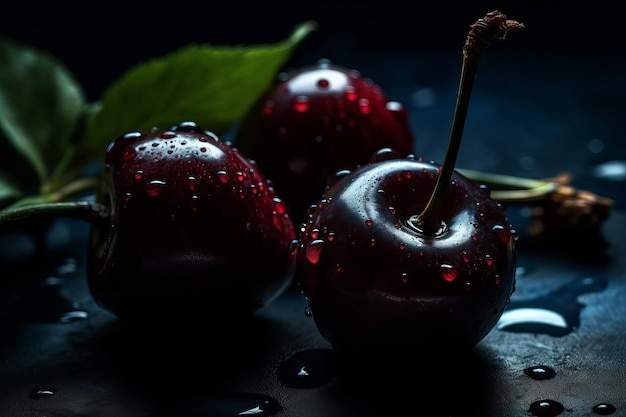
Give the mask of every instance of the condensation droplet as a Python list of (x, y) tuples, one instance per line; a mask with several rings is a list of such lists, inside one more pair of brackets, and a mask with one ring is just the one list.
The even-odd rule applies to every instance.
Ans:
[(317, 239), (312, 241), (306, 246), (305, 253), (307, 259), (310, 263), (315, 264), (319, 262), (321, 255), (325, 243), (322, 239)]
[(295, 100), (294, 107), (295, 111), (299, 113), (303, 113), (309, 110), (310, 106), (310, 98), (307, 96), (297, 96)]
[(495, 225), (492, 229), (503, 243), (508, 243), (511, 237), (511, 231), (505, 228), (504, 226), (500, 225)]
[(29, 396), (32, 399), (41, 399), (53, 396), (56, 390), (54, 389), (49, 388), (35, 387), (30, 391)]
[(364, 98), (358, 99), (359, 109), (362, 114), (368, 114), (371, 112), (371, 108), (369, 100)]
[(198, 187), (198, 185), (195, 177), (189, 175), (187, 184), (190, 191), (197, 191)]
[(562, 404), (556, 401), (548, 399), (544, 399), (531, 403), (528, 412), (535, 416), (542, 417), (552, 417), (556, 416), (560, 414), (565, 410)]
[(228, 182), (228, 176), (226, 172), (224, 171), (218, 171), (217, 174), (217, 176), (220, 182), (224, 183), (224, 184)]
[(176, 133), (172, 131), (163, 131), (159, 136), (160, 138), (165, 139), (172, 139), (172, 138), (176, 137)]
[(89, 317), (89, 314), (85, 311), (80, 310), (77, 310), (73, 311), (69, 311), (63, 314), (59, 317), (59, 323), (70, 323), (76, 321), (83, 320)]
[(458, 273), (457, 269), (453, 266), (452, 265), (444, 263), (440, 265), (440, 273), (443, 279), (448, 282), (453, 282), (456, 278)]
[(601, 403), (592, 407), (592, 411), (596, 414), (601, 415), (609, 415), (615, 413), (617, 410), (615, 406), (611, 404), (605, 403)]
[(554, 378), (556, 376), (556, 372), (551, 368), (547, 366), (541, 365), (537, 365), (535, 366), (531, 366), (527, 368), (523, 371), (526, 375), (533, 379), (538, 380), (545, 380)]
[(156, 196), (162, 193), (166, 185), (166, 182), (161, 180), (153, 180), (146, 184), (145, 189), (146, 193), (151, 196)]
[(347, 101), (356, 101), (357, 97), (356, 90), (353, 86), (347, 86), (345, 92), (345, 97)]
[(199, 207), (199, 197), (196, 195), (192, 195), (191, 198), (189, 205), (190, 205), (190, 209), (193, 211), (198, 211)]

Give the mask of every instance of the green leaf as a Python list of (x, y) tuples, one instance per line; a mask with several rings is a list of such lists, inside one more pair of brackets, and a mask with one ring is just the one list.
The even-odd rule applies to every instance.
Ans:
[[(0, 160), (3, 170), (8, 172), (22, 184), (38, 186), (46, 181), (69, 146), (85, 106), (83, 92), (80, 86), (62, 63), (49, 54), (7, 39), (0, 39), (0, 118), (0, 144), (4, 153)], [(30, 171), (34, 171), (39, 184), (35, 184)], [(16, 152), (8, 152), (9, 148)]]
[(190, 45), (180, 49), (169, 55), (143, 63), (130, 70), (106, 91), (101, 102), (101, 108), (89, 127), (87, 141), (83, 144), (92, 148), (80, 152), (101, 155), (106, 146), (118, 135), (131, 131), (147, 131), (154, 127), (165, 129), (186, 120), (195, 121), (203, 128), (211, 131), (221, 137), (244, 114), (257, 98), (273, 81), (298, 44), (313, 30), (317, 27), (315, 22), (309, 21), (299, 24), (287, 39), (279, 43), (267, 45), (238, 46)]

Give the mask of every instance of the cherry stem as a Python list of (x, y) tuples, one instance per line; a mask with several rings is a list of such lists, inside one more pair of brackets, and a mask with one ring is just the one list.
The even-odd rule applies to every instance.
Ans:
[(415, 226), (425, 234), (436, 235), (445, 229), (440, 217), (440, 212), (455, 166), (457, 157), (460, 147), (471, 95), (479, 62), (485, 50), (494, 39), (504, 39), (508, 30), (523, 28), (523, 24), (513, 20), (508, 20), (505, 15), (496, 10), (487, 14), (470, 26), (470, 30), (463, 48), (463, 59), (459, 86), (451, 132), (449, 142), (434, 190), (425, 208), (417, 218)]

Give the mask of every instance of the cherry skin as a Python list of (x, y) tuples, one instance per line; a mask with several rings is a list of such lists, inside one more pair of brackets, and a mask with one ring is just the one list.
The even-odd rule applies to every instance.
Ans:
[(89, 287), (96, 301), (121, 318), (132, 321), (155, 322), (175, 319), (213, 321), (247, 316), (273, 300), (292, 282), (296, 262), (289, 246), (295, 237), (295, 230), (285, 205), (258, 167), (229, 144), (220, 140), (212, 133), (201, 129), (194, 122), (184, 122), (170, 130), (129, 133), (116, 138), (107, 149), (97, 201), (110, 206), (110, 222), (92, 227), (87, 258)]
[(426, 205), (440, 173), (440, 166), (410, 157), (400, 158), (390, 150), (383, 150), (372, 163), (342, 174), (326, 191), (303, 227), (296, 251), (298, 266), (297, 278), (320, 333), (338, 352), (395, 347), (413, 347), (426, 350), (467, 348), (475, 345), (489, 333), (503, 312), (515, 287), (516, 235), (509, 223), (502, 205), (490, 199), (488, 188), (480, 187), (454, 170), (440, 213), (441, 229), (432, 234), (421, 231), (416, 219)]
[(413, 151), (415, 141), (406, 110), (399, 102), (388, 100), (381, 87), (355, 70), (332, 64), (326, 60), (320, 60), (315, 64), (301, 67), (282, 74), (275, 84), (259, 99), (242, 120), (234, 142), (241, 152), (253, 159), (274, 182), (276, 188), (291, 209), (296, 224), (305, 219), (307, 207), (322, 194), (329, 178), (338, 170), (351, 169), (368, 162), (372, 154), (382, 147), (391, 147), (406, 155)]

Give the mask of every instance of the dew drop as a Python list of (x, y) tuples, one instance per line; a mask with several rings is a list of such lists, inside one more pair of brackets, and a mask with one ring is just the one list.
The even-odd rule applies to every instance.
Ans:
[(163, 131), (159, 136), (160, 138), (165, 139), (171, 139), (175, 137), (176, 137), (177, 134), (175, 132), (171, 131)]
[(369, 219), (365, 221), (365, 225), (368, 227), (371, 227), (373, 225), (373, 221)]
[(86, 311), (80, 310), (75, 310), (73, 311), (69, 311), (62, 314), (59, 318), (59, 323), (69, 323), (81, 320), (88, 319), (89, 315)]
[(303, 113), (308, 111), (310, 107), (310, 98), (307, 96), (297, 96), (295, 100), (294, 107), (295, 111), (299, 113)]
[(308, 261), (313, 264), (317, 264), (319, 262), (323, 247), (325, 242), (321, 239), (317, 239), (310, 242), (306, 247), (305, 254)]
[(220, 182), (224, 183), (224, 184), (228, 182), (228, 177), (226, 172), (224, 171), (218, 171), (217, 174), (217, 176)]
[(345, 97), (347, 101), (356, 101), (357, 97), (356, 90), (353, 86), (347, 86), (345, 92)]
[(313, 313), (312, 312), (309, 304), (307, 300), (304, 310), (304, 313), (305, 317), (313, 317)]
[(280, 363), (278, 372), (280, 381), (285, 385), (294, 388), (312, 388), (321, 386), (331, 381), (335, 375), (335, 365), (333, 352), (329, 349), (310, 349), (298, 352)]
[(527, 368), (523, 371), (526, 375), (533, 379), (538, 380), (545, 380), (554, 378), (556, 376), (556, 372), (551, 368), (547, 366), (541, 365), (537, 365), (535, 366), (531, 366)]
[(237, 392), (235, 393), (226, 393), (188, 398), (160, 410), (156, 413), (160, 417), (195, 417), (199, 416), (216, 417), (231, 417), (252, 415), (258, 417), (264, 417), (273, 416), (280, 412), (283, 408), (277, 400), (271, 397), (261, 394)]
[(138, 170), (134, 175), (134, 178), (137, 180), (139, 180), (143, 178), (143, 174), (144, 174), (142, 170)]
[(543, 417), (552, 417), (556, 416), (560, 414), (565, 410), (562, 404), (556, 401), (549, 399), (545, 399), (531, 403), (528, 411), (534, 416)]
[(503, 243), (508, 243), (511, 237), (511, 232), (503, 226), (499, 225), (495, 225), (492, 229)]
[(364, 98), (358, 99), (359, 109), (362, 114), (368, 114), (371, 112), (371, 108), (369, 100)]
[(145, 189), (146, 193), (151, 196), (157, 196), (162, 193), (166, 185), (166, 182), (161, 180), (153, 180), (146, 184)]
[(596, 414), (601, 415), (608, 415), (612, 414), (617, 411), (616, 407), (611, 404), (605, 403), (601, 403), (592, 407), (592, 411)]
[(194, 176), (190, 176), (189, 175), (187, 184), (190, 191), (197, 191), (198, 187), (198, 185)]
[(493, 264), (493, 259), (491, 255), (487, 254), (486, 254), (484, 258), (485, 262), (487, 266), (492, 266)]
[(29, 396), (32, 399), (40, 399), (47, 398), (53, 396), (56, 390), (51, 388), (35, 387), (30, 391)]
[(453, 266), (452, 265), (443, 263), (440, 267), (440, 273), (443, 279), (448, 282), (453, 282), (456, 278), (458, 273), (457, 269)]
[(190, 209), (193, 211), (198, 211), (199, 207), (199, 198), (197, 195), (193, 195), (191, 198), (189, 205), (190, 205)]

